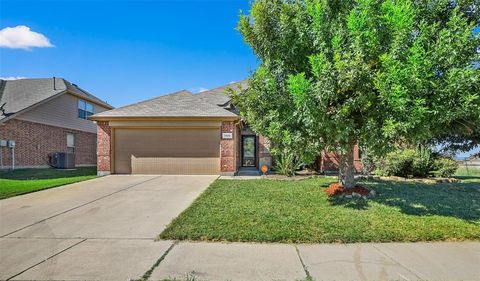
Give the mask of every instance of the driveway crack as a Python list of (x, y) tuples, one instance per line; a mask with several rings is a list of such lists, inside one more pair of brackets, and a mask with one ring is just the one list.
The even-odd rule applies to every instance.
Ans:
[(298, 245), (294, 245), (297, 255), (300, 261), (304, 271), (306, 275), (306, 279), (304, 280), (313, 280), (308, 270), (308, 268), (304, 262), (304, 261), (301, 256), (300, 252), (297, 246)]
[(153, 272), (160, 264), (165, 258), (168, 254), (179, 242), (178, 240), (172, 243), (172, 244), (164, 253), (152, 266), (142, 277), (136, 280), (137, 281), (147, 281), (150, 277)]
[(64, 249), (45, 259), (33, 265), (14, 275), (6, 279), (7, 281), (12, 279), (35, 267), (41, 264), (66, 251), (86, 241), (88, 239), (84, 239), (80, 241), (75, 243), (72, 245)]

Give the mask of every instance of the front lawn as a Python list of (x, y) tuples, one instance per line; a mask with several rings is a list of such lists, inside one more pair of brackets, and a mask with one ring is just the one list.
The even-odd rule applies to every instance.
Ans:
[(170, 224), (159, 237), (164, 239), (231, 241), (280, 242), (312, 243), (325, 242), (373, 242), (406, 241), (467, 240), (480, 240), (480, 178), (469, 178), (467, 182), (438, 184), (434, 185), (404, 182), (367, 181), (360, 183), (377, 191), (377, 196), (367, 201), (360, 199), (346, 199), (329, 200), (324, 191), (325, 187), (336, 178), (313, 178), (300, 181), (250, 180), (217, 180), (186, 210)]
[(4, 199), (10, 197), (35, 191), (46, 189), (72, 183), (94, 178), (96, 177), (96, 167), (80, 167), (73, 170), (66, 170), (47, 168), (49, 169), (21, 169), (5, 171), (0, 171), (0, 199)]
[(471, 167), (460, 166), (457, 171), (455, 175), (461, 177), (480, 177), (480, 167), (475, 167), (469, 166)]

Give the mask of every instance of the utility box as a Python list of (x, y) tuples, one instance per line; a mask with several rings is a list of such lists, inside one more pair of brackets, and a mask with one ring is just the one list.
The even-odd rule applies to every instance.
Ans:
[(14, 140), (8, 140), (7, 145), (9, 146), (7, 147), (14, 148), (15, 146), (16, 145)]
[(0, 147), (6, 147), (7, 145), (7, 140), (0, 140)]
[(51, 153), (47, 156), (49, 156), (49, 165), (55, 168), (66, 169), (71, 169), (75, 168), (75, 154), (73, 153), (59, 152), (54, 152), (56, 153)]

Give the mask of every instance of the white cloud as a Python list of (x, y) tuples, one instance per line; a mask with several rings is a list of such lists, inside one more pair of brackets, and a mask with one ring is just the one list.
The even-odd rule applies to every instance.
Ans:
[(29, 49), (33, 47), (55, 47), (50, 42), (48, 38), (42, 34), (32, 31), (26, 26), (20, 25), (15, 27), (7, 27), (0, 30), (0, 47), (16, 49)]
[(16, 76), (12, 76), (8, 77), (0, 77), (1, 80), (15, 80), (22, 79), (26, 79), (26, 77)]
[(198, 93), (203, 92), (209, 90), (206, 88), (202, 87), (199, 87), (191, 89), (191, 92), (196, 93)]

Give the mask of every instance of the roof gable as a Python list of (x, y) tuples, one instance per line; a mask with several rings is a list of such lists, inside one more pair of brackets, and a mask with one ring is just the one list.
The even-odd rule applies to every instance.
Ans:
[[(13, 114), (36, 104), (48, 98), (50, 98), (65, 91), (66, 90), (66, 86), (62, 79), (54, 79), (26, 79), (2, 81), (3, 86), (0, 95), (0, 106), (4, 104), (4, 109), (6, 114)], [(55, 81), (55, 88), (53, 85), (53, 81)], [(1, 119), (7, 116), (0, 116)]]
[(0, 120), (30, 108), (41, 103), (57, 96), (68, 92), (79, 97), (83, 98), (101, 105), (107, 108), (113, 108), (112, 106), (81, 89), (77, 86), (61, 78), (40, 78), (36, 79), (0, 80), (0, 106), (5, 104), (3, 108), (5, 111), (6, 116), (0, 116)]
[(227, 94), (226, 91), (230, 88), (234, 90), (238, 90), (241, 88), (245, 89), (247, 86), (247, 80), (237, 82), (233, 83), (209, 90), (201, 92), (195, 95), (197, 96), (202, 100), (206, 102), (220, 106), (223, 106), (229, 103), (231, 99)]

